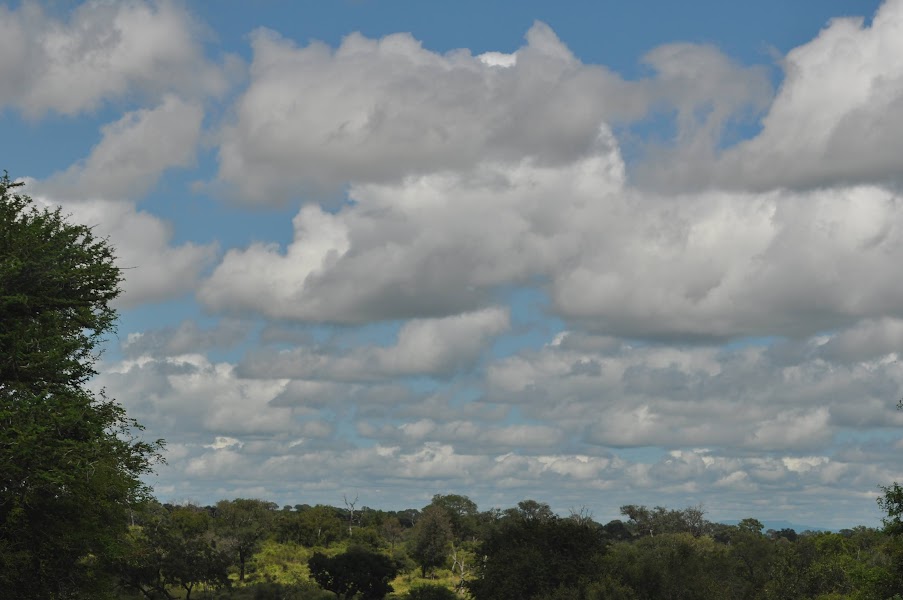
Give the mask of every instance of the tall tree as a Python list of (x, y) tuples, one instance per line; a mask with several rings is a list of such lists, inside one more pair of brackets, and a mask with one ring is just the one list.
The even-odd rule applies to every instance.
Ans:
[(411, 555), (421, 567), (422, 576), (426, 577), (434, 568), (444, 565), (448, 559), (453, 537), (451, 522), (446, 512), (442, 507), (431, 504), (424, 509), (420, 519), (413, 529), (411, 541)]
[(523, 501), (517, 510), (510, 510), (488, 534), (480, 547), (481, 560), (476, 563), (476, 577), (467, 584), (475, 600), (534, 600), (558, 592), (577, 595), (561, 597), (583, 597), (579, 590), (587, 585), (586, 579), (600, 574), (599, 561), (605, 552), (606, 546), (602, 533), (597, 527), (578, 523), (570, 519), (560, 519), (544, 504), (533, 501)]
[(239, 580), (244, 581), (247, 562), (270, 531), (270, 527), (277, 507), (275, 503), (257, 499), (239, 499), (231, 500), (223, 500), (217, 503), (216, 507), (214, 524), (220, 535), (230, 540), (239, 562)]
[(134, 438), (138, 426), (116, 402), (88, 389), (102, 342), (115, 326), (116, 313), (111, 303), (120, 292), (121, 273), (114, 263), (114, 251), (105, 239), (97, 239), (90, 228), (70, 223), (60, 210), (39, 210), (5, 173), (0, 179), (0, 425), (0, 589), (11, 598), (31, 599), (103, 598), (107, 593), (101, 566), (114, 554), (126, 528), (129, 507), (149, 493), (140, 480), (157, 458), (162, 442), (147, 443)]

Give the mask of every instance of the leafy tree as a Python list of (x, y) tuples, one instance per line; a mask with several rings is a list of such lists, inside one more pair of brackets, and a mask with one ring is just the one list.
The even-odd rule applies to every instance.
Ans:
[(445, 510), (441, 507), (434, 505), (429, 505), (423, 511), (420, 519), (414, 528), (411, 540), (411, 555), (421, 567), (422, 576), (426, 577), (434, 568), (442, 566), (447, 561), (452, 540), (452, 527), (451, 522)]
[(469, 582), (468, 587), (476, 600), (531, 600), (557, 593), (558, 588), (574, 588), (578, 591), (589, 584), (591, 579), (600, 574), (599, 561), (604, 554), (606, 546), (601, 531), (596, 528), (567, 519), (557, 518), (545, 505), (530, 501), (514, 511), (510, 511), (487, 536), (480, 548), (483, 559), (478, 561), (475, 579)]
[(877, 501), (880, 508), (885, 512), (887, 516), (883, 518), (883, 522), (886, 534), (897, 535), (903, 533), (903, 488), (895, 482), (890, 486), (882, 486), (883, 496), (879, 497)]
[(149, 494), (140, 479), (158, 458), (162, 442), (147, 443), (134, 438), (139, 427), (116, 402), (88, 389), (103, 340), (114, 328), (116, 313), (110, 304), (120, 293), (121, 273), (114, 263), (114, 251), (105, 239), (97, 239), (90, 228), (70, 223), (60, 210), (39, 210), (5, 173), (0, 179), (0, 411), (0, 590), (10, 598), (31, 599), (101, 598), (108, 594), (108, 580), (102, 566), (114, 557), (127, 528), (128, 509)]
[(211, 518), (207, 512), (198, 507), (189, 505), (174, 508), (169, 515), (168, 529), (159, 539), (163, 552), (162, 569), (168, 581), (186, 590), (185, 600), (190, 600), (193, 589), (201, 584), (216, 588), (229, 586), (228, 571), (230, 563), (229, 554), (217, 542), (213, 536)]
[(661, 506), (657, 506), (650, 510), (647, 506), (629, 505), (620, 507), (620, 512), (629, 519), (628, 526), (633, 529), (637, 536), (652, 536), (667, 533), (691, 533), (695, 538), (711, 531), (711, 524), (704, 519), (704, 511), (701, 506), (689, 507), (682, 510), (670, 510)]
[(380, 527), (380, 532), (382, 536), (390, 545), (390, 550), (394, 553), (396, 544), (404, 538), (405, 530), (398, 518), (393, 516), (384, 520)]
[(622, 585), (621, 591), (629, 590), (638, 598), (645, 600), (656, 600), (660, 598), (677, 598), (689, 600), (707, 600), (711, 598), (745, 598), (738, 590), (732, 588), (732, 566), (729, 559), (727, 547), (717, 543), (709, 537), (694, 537), (690, 532), (680, 533), (666, 533), (642, 538), (633, 543), (619, 543), (612, 546), (604, 561), (606, 571)]
[(444, 510), (450, 522), (454, 539), (458, 541), (463, 541), (475, 537), (477, 530), (477, 517), (479, 513), (477, 504), (464, 495), (452, 494), (445, 495), (435, 494), (432, 499), (430, 506), (435, 506)]
[(308, 547), (321, 546), (327, 546), (341, 537), (343, 524), (333, 507), (318, 505), (314, 507), (308, 507), (296, 512), (288, 512), (284, 511), (279, 514), (279, 537), (281, 541), (292, 541)]
[(247, 562), (268, 534), (274, 515), (274, 511), (279, 507), (274, 503), (256, 499), (238, 499), (232, 500), (222, 500), (216, 504), (214, 526), (220, 534), (230, 542), (239, 562), (239, 581), (244, 581)]
[(185, 590), (185, 599), (190, 600), (193, 591), (201, 585), (211, 588), (220, 588), (229, 586), (228, 570), (230, 563), (229, 555), (218, 544), (212, 533), (210, 515), (197, 506), (180, 506), (169, 509), (155, 503), (150, 504), (138, 515), (139, 525), (131, 527), (122, 555), (112, 565), (124, 589), (140, 592), (147, 599), (159, 598), (172, 599), (177, 597), (170, 590), (174, 587)]
[(323, 589), (333, 592), (337, 599), (351, 599), (360, 593), (359, 600), (381, 600), (393, 590), (390, 581), (398, 574), (398, 568), (392, 559), (382, 554), (354, 546), (344, 553), (330, 558), (319, 552), (313, 554), (308, 562), (311, 576)]

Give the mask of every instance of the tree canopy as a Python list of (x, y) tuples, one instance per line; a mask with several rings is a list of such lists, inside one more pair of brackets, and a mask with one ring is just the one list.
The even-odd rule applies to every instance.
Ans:
[(96, 237), (89, 227), (70, 223), (60, 210), (39, 209), (30, 197), (17, 192), (20, 185), (4, 174), (0, 179), (0, 411), (0, 588), (11, 597), (26, 599), (102, 598), (106, 594), (105, 561), (115, 554), (126, 527), (128, 508), (146, 497), (148, 491), (140, 480), (157, 458), (161, 443), (145, 443), (133, 434), (139, 428), (118, 403), (88, 388), (103, 339), (114, 330), (116, 312), (111, 303), (120, 294), (121, 273), (114, 263), (114, 251), (107, 241)]

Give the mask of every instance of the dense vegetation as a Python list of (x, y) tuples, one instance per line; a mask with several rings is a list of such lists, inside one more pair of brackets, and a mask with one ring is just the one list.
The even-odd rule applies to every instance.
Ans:
[(903, 490), (896, 483), (885, 489), (879, 504), (888, 516), (882, 530), (860, 527), (839, 532), (764, 531), (761, 523), (750, 517), (733, 526), (708, 522), (700, 506), (680, 510), (630, 505), (621, 508), (622, 518), (601, 525), (583, 510), (562, 518), (541, 502), (526, 500), (511, 509), (481, 511), (466, 495), (436, 495), (427, 507), (397, 511), (356, 508), (356, 499), (343, 507), (298, 505), (281, 507), (261, 499), (222, 500), (213, 506), (159, 504), (139, 480), (158, 457), (160, 443), (146, 443), (132, 435), (140, 426), (128, 419), (120, 405), (87, 389), (102, 338), (113, 329), (116, 313), (109, 305), (119, 292), (120, 274), (107, 241), (96, 239), (89, 228), (71, 224), (57, 211), (38, 210), (7, 176), (0, 178), (0, 575), (0, 597), (28, 600), (226, 598), (271, 599), (446, 600), (465, 596), (476, 600), (727, 599), (772, 600), (903, 599)]
[[(862, 527), (834, 532), (765, 531), (760, 522), (748, 517), (735, 526), (709, 522), (699, 507), (677, 510), (630, 505), (621, 508), (623, 519), (598, 524), (585, 512), (558, 517), (546, 504), (528, 499), (511, 509), (481, 511), (464, 495), (437, 495), (429, 505), (419, 510), (388, 511), (365, 508), (352, 512), (342, 507), (297, 505), (280, 508), (271, 503), (238, 499), (207, 507), (146, 504), (131, 530), (131, 552), (118, 571), (121, 585), (136, 598), (356, 598), (367, 600), (386, 597), (427, 600), (466, 597), (476, 600), (727, 599), (891, 599), (903, 596), (903, 540), (895, 531), (901, 524), (891, 517), (885, 530)], [(244, 511), (245, 518), (238, 527), (230, 511)], [(240, 552), (247, 553), (243, 568)]]

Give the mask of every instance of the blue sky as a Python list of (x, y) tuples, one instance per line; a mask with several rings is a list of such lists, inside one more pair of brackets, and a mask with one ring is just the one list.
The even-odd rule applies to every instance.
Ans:
[(0, 120), (5, 146), (0, 166), (27, 183), (29, 194), (110, 236), (125, 274), (119, 333), (109, 344), (96, 384), (121, 401), (152, 437), (168, 439), (167, 461), (152, 479), (159, 498), (171, 501), (257, 496), (285, 504), (339, 502), (350, 493), (372, 507), (423, 506), (436, 493), (465, 493), (485, 509), (535, 497), (562, 512), (585, 505), (601, 520), (616, 518), (620, 504), (704, 505), (711, 519), (780, 519), (828, 527), (877, 523), (877, 486), (900, 480), (903, 415), (894, 406), (903, 393), (903, 287), (896, 272), (903, 256), (903, 2), (441, 2), (354, 2), (23, 2), (0, 8)]

